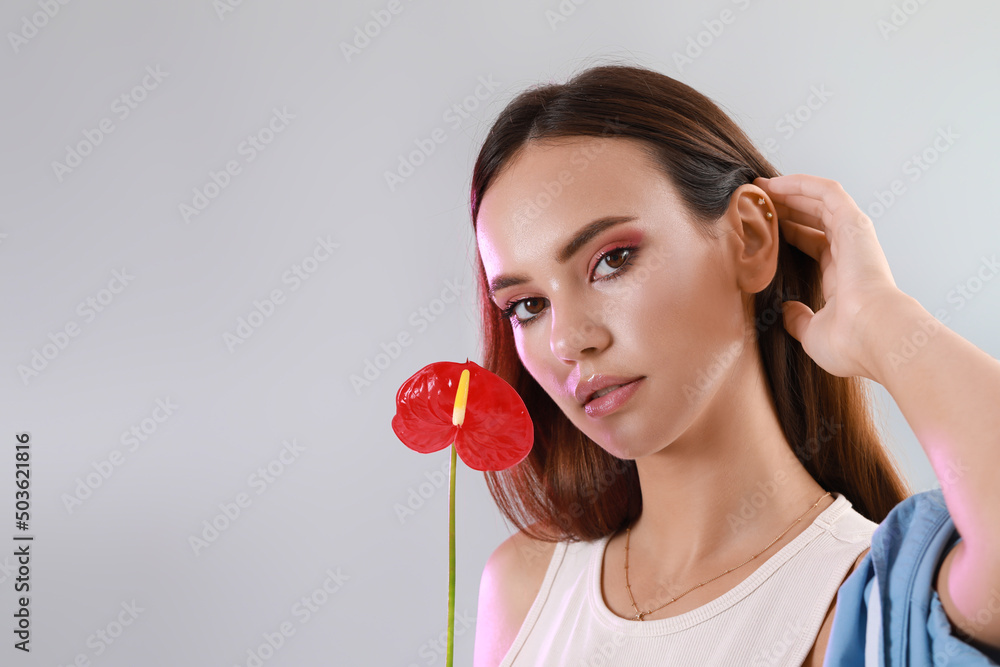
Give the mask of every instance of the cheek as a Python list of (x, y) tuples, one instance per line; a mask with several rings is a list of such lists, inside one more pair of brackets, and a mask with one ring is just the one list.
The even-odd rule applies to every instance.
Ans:
[(611, 296), (609, 307), (613, 310), (609, 321), (619, 342), (632, 349), (640, 356), (635, 361), (649, 360), (657, 362), (683, 354), (692, 341), (699, 340), (698, 321), (704, 314), (705, 303), (697, 288), (698, 282), (683, 277), (692, 267), (675, 265), (672, 270), (646, 274), (638, 273), (628, 288)]
[(517, 354), (522, 364), (530, 373), (534, 374), (533, 368), (537, 361), (537, 352), (533, 350), (530, 343), (526, 338), (524, 334), (515, 327), (513, 327), (513, 338)]
[(705, 399), (714, 394), (725, 380), (732, 376), (733, 368), (744, 351), (744, 342), (739, 293), (729, 294), (716, 281), (714, 293), (698, 292), (677, 306), (674, 319), (663, 319), (660, 330), (670, 332), (661, 336), (668, 341), (659, 360), (662, 367), (667, 369), (667, 376), (673, 385), (675, 406), (679, 411), (696, 410)]
[(638, 298), (631, 298), (617, 318), (616, 325), (625, 343), (637, 352), (637, 363), (650, 365), (649, 372), (661, 371), (668, 382), (681, 389), (685, 384), (693, 385), (704, 370), (714, 365), (717, 357), (726, 355), (733, 343), (742, 337), (741, 305), (738, 290), (726, 288), (725, 279), (706, 262), (690, 262), (683, 266), (673, 265), (676, 270), (644, 283)]
[(544, 366), (543, 355), (546, 350), (539, 347), (542, 343), (531, 331), (526, 333), (515, 328), (513, 335), (516, 351), (519, 358), (526, 371), (548, 392), (548, 386)]
[[(514, 333), (515, 345), (521, 362), (525, 369), (551, 399), (558, 405), (562, 405), (565, 411), (564, 403), (568, 400), (563, 394), (566, 377), (570, 368), (555, 358), (549, 346), (548, 332), (538, 333), (531, 331), (524, 334)], [(537, 327), (545, 326), (538, 322)]]

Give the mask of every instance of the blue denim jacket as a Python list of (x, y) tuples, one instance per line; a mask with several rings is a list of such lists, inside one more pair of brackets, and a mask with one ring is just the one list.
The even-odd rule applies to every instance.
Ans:
[(882, 667), (935, 665), (974, 666), (1000, 665), (1000, 655), (987, 655), (952, 634), (952, 627), (934, 587), (939, 566), (949, 549), (961, 539), (950, 516), (940, 489), (934, 489), (908, 497), (895, 507), (873, 533), (870, 551), (839, 589), (836, 609), (824, 663), (825, 667)]

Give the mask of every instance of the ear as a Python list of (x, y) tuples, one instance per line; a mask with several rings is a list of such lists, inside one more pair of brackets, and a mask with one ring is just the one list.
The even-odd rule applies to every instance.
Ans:
[(770, 284), (776, 273), (779, 244), (779, 225), (774, 204), (762, 189), (752, 184), (743, 184), (732, 194), (729, 207), (722, 220), (728, 225), (729, 257), (739, 289), (748, 295), (758, 293)]

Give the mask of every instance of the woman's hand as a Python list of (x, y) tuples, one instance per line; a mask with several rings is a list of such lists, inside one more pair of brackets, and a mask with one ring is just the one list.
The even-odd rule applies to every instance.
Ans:
[(897, 288), (876, 235), (873, 223), (837, 181), (804, 174), (793, 174), (768, 179), (758, 178), (752, 182), (765, 191), (775, 204), (781, 230), (787, 241), (819, 262), (825, 303), (816, 313), (799, 301), (785, 301), (783, 311), (785, 329), (800, 343), (807, 354), (827, 372), (840, 377), (860, 376), (876, 380), (872, 375), (866, 332), (871, 316), (899, 301), (911, 298)]

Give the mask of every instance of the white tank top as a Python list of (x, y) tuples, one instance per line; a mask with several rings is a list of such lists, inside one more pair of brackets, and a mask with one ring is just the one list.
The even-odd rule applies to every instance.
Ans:
[(845, 496), (834, 493), (835, 501), (817, 516), (809, 526), (730, 591), (704, 605), (671, 618), (639, 621), (622, 619), (607, 609), (599, 586), (604, 552), (610, 536), (590, 542), (557, 542), (540, 589), (514, 641), (499, 667), (569, 665), (573, 667), (624, 666), (638, 667), (725, 665), (744, 667), (762, 665), (799, 667), (812, 647), (836, 593), (857, 557), (868, 547), (877, 525), (859, 514)]

